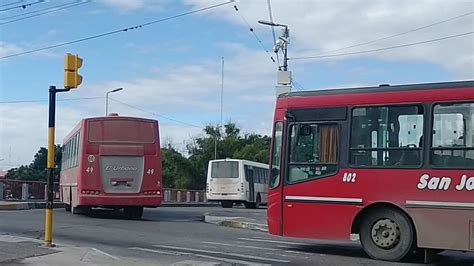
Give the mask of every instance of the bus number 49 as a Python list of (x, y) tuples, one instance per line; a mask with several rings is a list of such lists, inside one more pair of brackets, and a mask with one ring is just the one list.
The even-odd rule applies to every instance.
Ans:
[(356, 179), (356, 173), (344, 173), (343, 178), (343, 182), (352, 182), (354, 183)]

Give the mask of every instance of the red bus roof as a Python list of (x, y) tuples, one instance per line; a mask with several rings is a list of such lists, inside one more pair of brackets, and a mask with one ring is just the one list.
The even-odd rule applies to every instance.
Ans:
[(375, 87), (368, 87), (320, 90), (293, 92), (282, 94), (277, 98), (277, 109), (295, 108), (299, 108), (319, 106), (340, 106), (353, 105), (378, 104), (421, 102), (459, 100), (470, 100), (474, 99), (474, 81), (461, 81), (459, 82), (429, 83), (420, 84), (400, 85), (391, 86), (389, 85), (383, 85)]
[(153, 119), (141, 118), (137, 117), (119, 116), (104, 116), (100, 117), (93, 117), (85, 118), (79, 121), (77, 125), (63, 138), (63, 143), (64, 143), (70, 138), (78, 131), (82, 128), (85, 123), (91, 121), (95, 121), (114, 120), (118, 119), (125, 120), (131, 120), (147, 122), (154, 122), (158, 123), (158, 121)]

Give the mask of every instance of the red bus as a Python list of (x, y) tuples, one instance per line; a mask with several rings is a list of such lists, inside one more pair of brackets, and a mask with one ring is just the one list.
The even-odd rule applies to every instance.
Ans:
[(66, 209), (74, 213), (87, 212), (93, 207), (100, 207), (122, 209), (126, 218), (137, 219), (142, 216), (144, 207), (155, 207), (160, 206), (162, 198), (161, 164), (158, 121), (154, 120), (113, 115), (112, 116), (82, 119), (64, 140), (62, 155), (62, 164), (60, 176), (60, 198), (66, 205)]
[(366, 253), (372, 258), (391, 261), (398, 261), (417, 250), (429, 252), (449, 249), (453, 250), (474, 251), (474, 81), (455, 82), (356, 88), (285, 93), (279, 96), (276, 103), (271, 158), (271, 171), (268, 210), (268, 225), (270, 234), (294, 237), (333, 240), (359, 239)]

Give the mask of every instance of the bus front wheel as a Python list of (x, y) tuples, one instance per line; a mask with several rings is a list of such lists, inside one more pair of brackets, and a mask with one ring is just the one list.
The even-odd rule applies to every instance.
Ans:
[(415, 233), (412, 224), (406, 214), (396, 210), (386, 208), (388, 209), (382, 209), (369, 213), (362, 222), (360, 229), (360, 240), (363, 248), (368, 255), (375, 259), (390, 261), (397, 261), (401, 260), (413, 252), (415, 245)]

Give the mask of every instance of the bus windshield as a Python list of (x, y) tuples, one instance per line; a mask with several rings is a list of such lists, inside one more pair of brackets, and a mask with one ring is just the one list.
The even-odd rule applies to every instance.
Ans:
[(145, 121), (139, 121), (123, 119), (115, 119), (111, 120), (102, 120), (90, 121), (88, 124), (88, 142), (114, 142), (137, 143), (155, 143), (156, 138), (155, 133), (154, 123)]
[(211, 176), (211, 178), (237, 178), (239, 177), (238, 166), (238, 162), (232, 161), (218, 161), (212, 163)]

